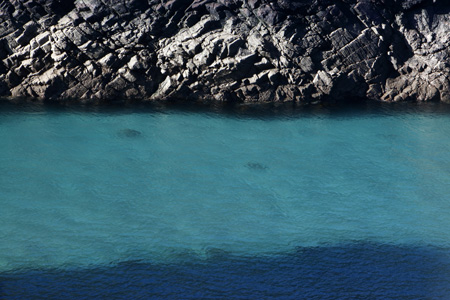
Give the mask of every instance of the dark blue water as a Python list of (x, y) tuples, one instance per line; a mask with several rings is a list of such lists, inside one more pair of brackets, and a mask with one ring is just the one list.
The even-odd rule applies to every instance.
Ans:
[(0, 117), (0, 299), (299, 299), (450, 299), (450, 150), (450, 111), (448, 106), (435, 104), (390, 106), (374, 105), (298, 108), (282, 106), (264, 110), (250, 107), (202, 109), (186, 107), (67, 108), (43, 106), (14, 106), (1, 104)]
[(54, 269), (21, 271), (3, 274), (0, 290), (5, 299), (185, 299), (374, 299), (449, 299), (450, 275), (450, 255), (448, 250), (431, 247), (406, 247), (368, 243), (357, 243), (338, 246), (297, 248), (294, 253), (269, 256), (253, 257), (236, 256), (219, 251), (210, 253), (207, 259), (199, 259), (194, 256), (186, 255), (176, 264), (165, 264), (135, 261), (84, 269)]

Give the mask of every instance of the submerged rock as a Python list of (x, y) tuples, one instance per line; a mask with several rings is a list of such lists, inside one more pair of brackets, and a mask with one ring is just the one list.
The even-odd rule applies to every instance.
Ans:
[(258, 171), (264, 171), (268, 169), (269, 168), (265, 165), (257, 162), (249, 162), (245, 165), (248, 169)]
[(101, 100), (130, 99), (154, 100), (177, 99), (256, 102), (283, 101), (294, 101), (306, 103), (328, 100), (338, 101), (356, 97), (387, 101), (417, 100), (422, 101), (438, 100), (450, 102), (450, 84), (448, 79), (450, 68), (450, 4), (444, 0), (397, 0), (393, 1), (375, 0), (336, 1), (322, 0), (290, 1), (210, 0), (68, 1), (53, 0), (33, 1), (0, 0), (0, 96), (25, 97), (56, 100), (74, 98), (84, 102)]
[(140, 136), (143, 134), (140, 131), (132, 129), (130, 129), (126, 128), (128, 129), (123, 129), (118, 131), (117, 134), (119, 137), (128, 138), (135, 138)]

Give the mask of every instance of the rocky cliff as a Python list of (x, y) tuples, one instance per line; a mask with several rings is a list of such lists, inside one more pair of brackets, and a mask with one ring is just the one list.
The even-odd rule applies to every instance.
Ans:
[(23, 97), (42, 99), (80, 99), (86, 101), (121, 99), (163, 100), (174, 99), (262, 102), (273, 101), (295, 101), (304, 103), (321, 101), (363, 98), (386, 101), (415, 100), (419, 101), (436, 100), (450, 102), (450, 47), (450, 5), (446, 1), (406, 0), (138, 0), (0, 0), (0, 96)]

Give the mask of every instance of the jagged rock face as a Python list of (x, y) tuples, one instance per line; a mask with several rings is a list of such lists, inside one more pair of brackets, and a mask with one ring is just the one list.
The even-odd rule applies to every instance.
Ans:
[(386, 101), (417, 100), (439, 100), (450, 102), (449, 66), (450, 22), (450, 6), (445, 1), (409, 0), (229, 0), (41, 0), (37, 1), (13, 0), (0, 0), (0, 96), (23, 97), (58, 100), (72, 98), (88, 101), (123, 99), (163, 100), (174, 99), (259, 102), (276, 101), (295, 101), (305, 103), (329, 100), (339, 101), (360, 97)]

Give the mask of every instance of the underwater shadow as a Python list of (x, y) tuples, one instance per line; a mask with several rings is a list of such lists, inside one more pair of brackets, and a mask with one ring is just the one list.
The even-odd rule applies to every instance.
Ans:
[(34, 102), (27, 99), (11, 101), (0, 98), (0, 112), (33, 112), (56, 113), (92, 113), (100, 115), (120, 115), (138, 113), (159, 113), (168, 114), (175, 113), (198, 114), (205, 114), (230, 118), (249, 119), (257, 119), (266, 121), (304, 117), (323, 118), (357, 118), (361, 117), (406, 114), (415, 114), (450, 115), (450, 104), (439, 102), (412, 102), (386, 103), (363, 99), (348, 100), (340, 102), (326, 102), (318, 104), (305, 104), (292, 102), (276, 103), (238, 103), (204, 102), (173, 100), (144, 102), (146, 101), (126, 101), (97, 104), (91, 104), (81, 103), (75, 100), (58, 102)]
[(261, 256), (236, 256), (223, 251), (212, 251), (205, 257), (196, 257), (189, 254), (170, 263), (156, 263), (140, 261), (124, 262), (109, 266), (103, 266), (77, 270), (66, 270), (60, 269), (19, 271), (0, 274), (2, 288), (0, 299), (90, 299), (94, 298), (109, 299), (203, 299), (207, 298), (222, 299), (393, 299), (444, 299), (450, 295), (450, 256), (449, 249), (427, 246), (421, 247), (388, 245), (375, 243), (354, 243), (338, 246), (300, 247), (292, 253)]

